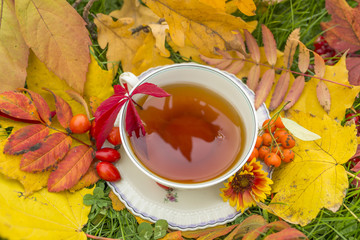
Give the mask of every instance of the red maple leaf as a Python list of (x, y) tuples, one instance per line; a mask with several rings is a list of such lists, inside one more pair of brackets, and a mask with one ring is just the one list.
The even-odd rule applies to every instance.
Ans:
[(139, 116), (136, 110), (132, 96), (138, 94), (145, 94), (150, 95), (156, 97), (167, 97), (171, 95), (156, 85), (151, 83), (143, 83), (134, 89), (131, 95), (128, 90), (126, 85), (123, 87), (119, 85), (114, 85), (114, 95), (110, 97), (102, 103), (97, 109), (95, 113), (95, 121), (96, 123), (94, 131), (94, 137), (96, 141), (96, 147), (100, 149), (114, 125), (114, 123), (120, 110), (127, 101), (128, 103), (126, 113), (126, 131), (130, 137), (135, 132), (136, 136), (140, 136), (140, 132), (145, 136), (145, 129)]

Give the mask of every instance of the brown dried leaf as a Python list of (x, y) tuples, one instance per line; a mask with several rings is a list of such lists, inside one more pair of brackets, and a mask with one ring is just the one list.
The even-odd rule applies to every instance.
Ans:
[(282, 102), (288, 89), (290, 80), (290, 73), (288, 72), (284, 72), (280, 77), (273, 93), (269, 109), (271, 111), (277, 108)]
[(304, 76), (298, 76), (294, 81), (292, 86), (289, 91), (284, 101), (285, 103), (288, 102), (289, 102), (284, 108), (284, 110), (288, 110), (289, 109), (294, 105), (301, 95), (301, 94), (303, 91), (305, 84), (305, 80)]
[(83, 97), (77, 92), (73, 90), (69, 89), (65, 91), (67, 92), (67, 94), (73, 99), (79, 103), (84, 107), (86, 114), (89, 120), (91, 118), (90, 115), (89, 109), (87, 103)]
[(80, 145), (73, 148), (68, 152), (63, 160), (58, 164), (57, 169), (50, 174), (48, 181), (48, 192), (58, 192), (63, 191), (69, 189), (75, 185), (88, 170), (92, 161), (95, 156), (95, 152), (93, 148), (91, 148), (85, 145)]
[(349, 73), (349, 83), (353, 85), (359, 86), (360, 84), (360, 58), (358, 57), (348, 57), (346, 60), (346, 68), (348, 69)]
[(301, 72), (304, 73), (308, 70), (309, 65), (310, 61), (310, 53), (306, 46), (303, 43), (299, 42), (299, 52), (298, 67)]
[(215, 66), (219, 64), (221, 64), (225, 61), (227, 61), (226, 59), (220, 58), (210, 58), (205, 56), (201, 54), (199, 56), (203, 62), (204, 61), (206, 64), (210, 65)]
[(273, 69), (269, 69), (263, 74), (262, 78), (255, 91), (255, 109), (258, 109), (260, 106), (266, 99), (271, 89), (274, 82), (275, 76), (275, 70)]
[(272, 33), (266, 26), (262, 24), (261, 26), (262, 28), (262, 34), (264, 46), (265, 54), (269, 64), (273, 67), (276, 63), (277, 59), (277, 49), (276, 42)]
[(318, 83), (316, 88), (317, 98), (320, 104), (324, 109), (327, 113), (329, 113), (331, 105), (331, 98), (329, 90), (327, 86), (324, 82), (320, 80)]
[(70, 106), (65, 100), (58, 96), (54, 94), (54, 92), (49, 89), (45, 89), (47, 88), (43, 89), (46, 90), (50, 92), (53, 96), (55, 100), (55, 102), (56, 112), (58, 120), (62, 127), (63, 127), (69, 131), (70, 131), (69, 127), (71, 119), (73, 116), (73, 114)]
[(245, 62), (242, 60), (235, 60), (237, 61), (233, 61), (229, 66), (224, 69), (226, 71), (230, 73), (235, 74), (239, 73), (244, 66)]
[(314, 56), (314, 69), (316, 76), (320, 77), (321, 79), (324, 76), (326, 67), (325, 65), (325, 61), (324, 60), (320, 55), (315, 52), (313, 52)]
[(92, 185), (93, 184), (94, 184), (100, 179), (97, 173), (96, 168), (94, 163), (92, 164), (91, 164), (88, 170), (85, 174), (76, 185), (75, 185), (70, 189), (69, 190), (70, 192), (74, 192), (81, 189)]
[(251, 90), (255, 91), (258, 85), (260, 76), (260, 66), (258, 65), (253, 65), (250, 70), (248, 76), (246, 84)]
[(253, 37), (249, 31), (245, 30), (244, 31), (245, 38), (246, 40), (246, 44), (250, 53), (252, 59), (257, 63), (261, 62), (260, 61), (260, 50), (255, 38)]
[(50, 109), (48, 105), (44, 99), (41, 95), (35, 92), (28, 89), (22, 88), (21, 88), (18, 90), (25, 91), (29, 94), (37, 109), (37, 111), (42, 120), (48, 125), (51, 125), (51, 114)]
[[(234, 50), (239, 51), (243, 56), (247, 56), (245, 44), (244, 40), (241, 34), (239, 33), (238, 32), (235, 36), (237, 40), (236, 42), (238, 45), (238, 47), (234, 47)], [(237, 53), (238, 55), (239, 57), (239, 53)]]
[(286, 45), (284, 51), (284, 64), (286, 68), (290, 69), (291, 66), (293, 62), (293, 57), (294, 55), (299, 42), (300, 36), (300, 28), (296, 28), (289, 36), (287, 40)]
[(8, 138), (6, 143), (4, 147), (4, 153), (12, 155), (16, 155), (25, 153), (29, 151), (30, 150), (35, 150), (34, 146), (43, 140), (49, 133), (49, 128), (48, 128), (41, 124), (32, 124), (34, 125), (29, 125), (19, 129)]
[(39, 143), (39, 148), (34, 151), (28, 152), (24, 154), (20, 163), (20, 169), (24, 171), (30, 172), (34, 172), (45, 171), (52, 167), (65, 156), (69, 149), (72, 142), (72, 138), (63, 133), (54, 133), (45, 138), (42, 142)]

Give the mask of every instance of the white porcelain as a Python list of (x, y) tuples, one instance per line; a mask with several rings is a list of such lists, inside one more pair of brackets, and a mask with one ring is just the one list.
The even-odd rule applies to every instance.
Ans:
[[(223, 182), (209, 187), (200, 189), (175, 189), (167, 191), (157, 185), (155, 181), (136, 167), (127, 155), (122, 147), (120, 151), (122, 157), (115, 165), (119, 170), (123, 179), (117, 182), (108, 183), (114, 192), (132, 213), (144, 219), (154, 222), (160, 219), (167, 220), (171, 229), (184, 231), (201, 229), (224, 224), (232, 221), (239, 216), (241, 212), (230, 206), (228, 202), (224, 202), (220, 196), (220, 188), (224, 187)], [(269, 114), (264, 103), (256, 112), (258, 122), (258, 126), (261, 126), (262, 122), (269, 118)], [(246, 87), (244, 87), (245, 91), (249, 94), (252, 101), (254, 100), (254, 93)], [(269, 172), (269, 168), (265, 165), (262, 170)], [(270, 172), (268, 177), (271, 177)]]
[[(143, 166), (137, 158), (130, 145), (130, 141), (125, 130), (125, 110), (127, 105), (124, 106), (120, 112), (120, 134), (123, 141), (123, 145), (126, 153), (135, 165), (145, 174), (157, 182), (170, 187), (186, 189), (196, 189), (213, 186), (227, 179), (237, 171), (245, 164), (251, 153), (254, 147), (256, 140), (258, 128), (258, 122), (255, 110), (253, 104), (254, 100), (253, 96), (245, 85), (237, 78), (233, 75), (223, 71), (211, 67), (193, 63), (183, 63), (164, 66), (150, 69), (140, 75), (137, 82), (133, 75), (126, 73), (120, 77), (124, 81), (128, 82), (135, 88), (139, 85), (145, 82), (153, 83), (160, 87), (167, 84), (176, 83), (191, 83), (203, 86), (217, 93), (225, 98), (238, 112), (243, 122), (245, 132), (245, 136), (243, 154), (234, 166), (226, 172), (216, 178), (204, 182), (196, 183), (184, 183), (174, 182), (158, 176)], [(135, 95), (133, 100), (136, 100), (142, 96)]]

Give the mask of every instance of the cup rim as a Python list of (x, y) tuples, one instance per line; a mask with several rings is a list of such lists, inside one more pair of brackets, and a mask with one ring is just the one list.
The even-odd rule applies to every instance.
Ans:
[(124, 139), (122, 144), (126, 153), (131, 160), (142, 172), (155, 181), (169, 187), (185, 189), (198, 189), (213, 186), (226, 180), (242, 168), (250, 156), (255, 145), (258, 128), (258, 124), (255, 107), (248, 94), (243, 88), (247, 88), (247, 86), (240, 81), (235, 75), (212, 67), (194, 63), (176, 63), (174, 64), (151, 68), (142, 73), (138, 76), (139, 82), (131, 89), (130, 94), (138, 86), (147, 81), (148, 78), (167, 69), (172, 69), (182, 67), (192, 67), (209, 70), (219, 74), (237, 87), (247, 101), (252, 113), (252, 116), (254, 124), (253, 132), (251, 133), (254, 137), (250, 147), (247, 151), (247, 153), (242, 155), (244, 157), (239, 160), (233, 168), (215, 178), (206, 181), (195, 183), (184, 183), (172, 181), (164, 178), (152, 172), (140, 163), (140, 161), (131, 149), (128, 137), (125, 128), (125, 122), (126, 110), (128, 103), (124, 104), (119, 113), (119, 129), (121, 138)]

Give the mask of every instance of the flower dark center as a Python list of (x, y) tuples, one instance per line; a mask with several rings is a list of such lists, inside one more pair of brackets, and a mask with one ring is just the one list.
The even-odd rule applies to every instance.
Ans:
[(232, 187), (234, 192), (237, 193), (241, 193), (245, 191), (246, 190), (250, 190), (252, 187), (256, 176), (248, 174), (241, 175), (237, 173), (233, 179), (231, 183), (231, 187)]

